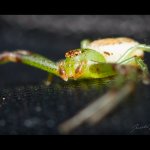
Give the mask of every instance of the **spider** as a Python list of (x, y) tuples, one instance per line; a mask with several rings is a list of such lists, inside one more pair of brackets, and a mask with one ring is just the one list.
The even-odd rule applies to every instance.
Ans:
[(134, 90), (136, 84), (141, 81), (145, 84), (149, 84), (149, 73), (147, 65), (144, 62), (144, 52), (150, 52), (150, 46), (138, 42), (130, 38), (124, 37), (120, 37), (116, 38), (110, 38), (100, 39), (92, 41), (88, 40), (88, 39), (81, 41), (81, 48), (76, 49), (66, 52), (65, 56), (66, 58), (57, 62), (54, 62), (51, 60), (38, 54), (25, 50), (18, 50), (11, 52), (5, 51), (0, 54), (0, 64), (3, 64), (9, 62), (21, 63), (29, 65), (43, 70), (49, 73), (48, 79), (46, 83), (48, 86), (51, 82), (52, 76), (55, 75), (61, 78), (65, 81), (71, 80), (92, 79), (100, 78), (104, 79), (108, 77), (113, 77), (112, 84), (109, 91), (103, 96), (99, 98), (78, 113), (70, 119), (60, 124), (59, 129), (62, 133), (68, 133), (83, 123), (88, 122), (94, 124), (101, 120), (113, 109), (127, 96)]

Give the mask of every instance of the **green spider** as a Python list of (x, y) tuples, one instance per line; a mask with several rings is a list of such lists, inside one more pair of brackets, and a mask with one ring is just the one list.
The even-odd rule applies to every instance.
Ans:
[[(99, 78), (103, 79), (107, 77), (114, 77), (112, 88), (109, 92), (89, 106), (80, 112), (69, 120), (60, 125), (59, 129), (65, 133), (70, 131), (86, 121), (92, 122), (96, 122), (101, 120), (107, 114), (116, 106), (117, 106), (122, 99), (126, 96), (133, 91), (134, 87), (139, 81), (143, 81), (145, 83), (149, 83), (149, 73), (148, 68), (143, 59), (144, 57), (144, 52), (150, 52), (150, 46), (143, 44), (141, 44), (134, 40), (129, 38), (123, 37), (117, 38), (110, 38), (95, 40), (96, 41), (83, 40), (81, 43), (81, 48), (73, 50), (71, 50), (65, 54), (66, 59), (56, 62), (54, 62), (38, 54), (33, 53), (29, 51), (23, 50), (19, 50), (12, 52), (4, 52), (0, 54), (0, 64), (10, 62), (23, 63), (43, 70), (49, 72), (48, 82), (46, 83), (50, 83), (52, 75), (55, 75), (63, 79), (64, 81), (82, 79), (93, 79)], [(111, 102), (115, 99), (115, 101)]]
[(149, 72), (148, 71), (148, 70), (142, 59), (144, 56), (144, 52), (142, 51), (150, 52), (150, 47), (146, 45), (142, 44), (140, 44), (137, 42), (131, 39), (127, 38), (106, 38), (108, 39), (95, 40), (97, 41), (90, 42), (89, 40), (85, 40), (81, 42), (81, 48), (79, 49), (71, 50), (65, 54), (66, 59), (62, 60), (58, 62), (54, 62), (38, 54), (33, 53), (29, 51), (23, 50), (19, 50), (12, 52), (4, 52), (0, 54), (0, 64), (11, 62), (23, 63), (41, 69), (51, 74), (49, 75), (54, 75), (58, 76), (64, 80), (66, 81), (68, 80), (75, 79), (73, 80), (80, 79), (105, 78), (105, 77), (112, 76), (118, 73), (119, 70), (114, 66), (121, 65), (136, 66), (136, 68), (140, 68), (145, 73)]

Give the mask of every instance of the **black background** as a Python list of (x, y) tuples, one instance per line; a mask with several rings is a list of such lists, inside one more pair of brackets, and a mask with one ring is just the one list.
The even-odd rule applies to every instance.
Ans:
[[(93, 101), (104, 93), (105, 89), (101, 88), (101, 83), (97, 81), (80, 83), (76, 82), (68, 83), (61, 81), (57, 78), (50, 87), (45, 87), (41, 82), (46, 78), (47, 73), (32, 67), (21, 65), (23, 64), (9, 64), (0, 66), (0, 134), (59, 134), (57, 130), (57, 125), (72, 116), (82, 108), (84, 108), (88, 103)], [(42, 54), (53, 60), (64, 58), (64, 54), (67, 50), (77, 48), (80, 46), (80, 41), (85, 38), (94, 39), (108, 37), (127, 36), (135, 39), (143, 43), (150, 44), (150, 15), (0, 15), (0, 52), (5, 50), (26, 49)], [(149, 86), (139, 85), (135, 93), (130, 97), (128, 101), (124, 103), (104, 120), (102, 123), (92, 127), (86, 124), (76, 130), (71, 134), (149, 134), (149, 119), (150, 115), (149, 113), (150, 103)], [(131, 132), (133, 128), (138, 125), (139, 126), (146, 126), (146, 128)], [(146, 54), (145, 59), (146, 63), (150, 65), (150, 61), (149, 60), (150, 54)]]

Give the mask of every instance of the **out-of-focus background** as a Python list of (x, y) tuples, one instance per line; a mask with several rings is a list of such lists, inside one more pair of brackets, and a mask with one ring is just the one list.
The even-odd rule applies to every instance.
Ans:
[[(100, 87), (95, 86), (95, 82), (91, 86), (84, 82), (84, 89), (80, 89), (80, 84), (76, 86), (71, 90), (67, 83), (57, 83), (48, 88), (42, 86), (42, 80), (46, 78), (47, 73), (32, 67), (21, 65), (23, 64), (13, 64), (9, 64), (0, 66), (0, 121), (0, 134), (59, 134), (57, 130), (57, 126), (59, 123), (72, 116), (78, 111), (103, 93), (100, 93)], [(94, 39), (107, 37), (128, 36), (146, 44), (150, 44), (150, 15), (0, 15), (0, 52), (7, 50), (25, 49), (42, 54), (55, 61), (64, 58), (64, 54), (67, 50), (81, 47), (80, 46), (80, 41), (85, 38)], [(130, 130), (137, 124), (141, 126), (150, 124), (148, 119), (150, 115), (148, 111), (150, 107), (148, 89), (148, 87), (142, 86), (137, 91), (132, 101), (119, 109), (120, 112), (116, 111), (116, 115), (111, 115), (109, 119), (100, 126), (92, 127), (87, 126), (76, 131), (74, 134), (130, 134)], [(150, 132), (146, 129), (132, 132), (134, 134), (149, 134)], [(146, 54), (145, 60), (150, 66), (150, 54)], [(142, 93), (139, 97), (139, 91)]]

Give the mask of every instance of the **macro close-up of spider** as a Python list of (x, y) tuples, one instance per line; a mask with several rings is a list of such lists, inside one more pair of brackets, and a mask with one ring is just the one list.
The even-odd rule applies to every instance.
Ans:
[[(97, 40), (91, 42), (88, 40), (83, 40), (81, 43), (81, 48), (69, 51), (65, 55), (66, 59), (59, 62), (54, 62), (38, 54), (35, 54), (29, 51), (23, 50), (19, 50), (12, 52), (4, 52), (0, 54), (0, 62), (1, 64), (9, 62), (23, 63), (32, 66), (39, 68), (46, 71), (50, 73), (48, 79), (47, 84), (50, 84), (51, 80), (51, 76), (54, 75), (58, 76), (64, 80), (64, 81), (68, 81), (68, 79), (72, 79), (76, 80), (81, 79), (89, 79), (91, 80), (95, 78), (105, 78), (111, 76), (116, 76), (116, 80), (114, 83), (115, 88), (118, 88), (118, 91), (112, 92), (117, 95), (115, 95), (117, 101), (119, 101), (132, 91), (134, 84), (141, 80), (143, 83), (148, 84), (150, 75), (149, 74), (147, 66), (143, 60), (144, 56), (144, 52), (150, 52), (150, 46), (139, 43), (129, 38), (122, 37), (118, 38), (109, 38)], [(100, 113), (100, 116), (105, 116), (111, 108), (107, 108), (111, 106), (112, 108), (119, 102), (114, 102), (115, 100), (111, 102), (109, 99), (112, 99), (111, 95), (104, 98), (104, 105), (101, 100), (100, 108), (93, 108), (93, 112), (97, 113), (97, 109), (101, 109), (101, 106), (106, 105)], [(70, 130), (70, 124), (74, 126), (73, 121), (76, 124), (80, 124), (81, 120), (76, 119), (81, 116), (85, 113), (85, 118), (80, 117), (84, 119), (88, 119), (94, 114), (92, 113), (88, 115), (88, 110), (85, 111), (81, 112), (75, 120), (76, 121), (72, 120), (63, 125), (66, 130)], [(96, 121), (98, 120), (97, 116), (96, 119), (90, 119)], [(110, 103), (114, 103), (112, 107)], [(121, 98), (119, 96), (121, 92)], [(109, 103), (106, 102), (109, 100)]]
[[(1, 88), (1, 95), (3, 100), (7, 99), (7, 95), (11, 101), (4, 104), (0, 107), (2, 114), (6, 115), (6, 106), (10, 107), (7, 110), (11, 112), (6, 118), (6, 120), (0, 117), (0, 126), (5, 127), (0, 133), (4, 133), (9, 130), (9, 134), (13, 133), (17, 134), (21, 133), (36, 134), (45, 134), (43, 133), (51, 134), (95, 134), (96, 132), (99, 134), (115, 133), (120, 134), (125, 132), (127, 134), (133, 133), (144, 128), (144, 133), (148, 134), (147, 130), (149, 129), (148, 121), (144, 124), (140, 124), (136, 121), (132, 123), (134, 116), (128, 116), (132, 111), (128, 111), (124, 108), (123, 118), (127, 118), (129, 127), (125, 127), (126, 122), (122, 127), (121, 123), (117, 123), (118, 119), (112, 119), (110, 123), (107, 123), (107, 119), (111, 116), (108, 114), (114, 114), (114, 118), (116, 113), (112, 113), (124, 104), (124, 101), (131, 98), (131, 96), (136, 95), (139, 85), (145, 86), (145, 88), (149, 86), (150, 80), (149, 67), (145, 60), (145, 55), (148, 55), (150, 51), (150, 47), (149, 43), (139, 40), (128, 33), (111, 36), (106, 34), (101, 37), (98, 33), (96, 37), (90, 37), (90, 34), (77, 41), (80, 46), (76, 47), (71, 45), (66, 49), (64, 51), (64, 56), (61, 55), (59, 59), (55, 60), (53, 56), (58, 54), (53, 52), (52, 58), (42, 52), (32, 49), (32, 47), (20, 46), (12, 46), (10, 51), (9, 48), (0, 51), (0, 66), (2, 69), (6, 81), (7, 78), (14, 78), (4, 68), (14, 68), (15, 65), (12, 66), (10, 62), (19, 64), (23, 72), (18, 73), (21, 70), (14, 69), (10, 72), (16, 73), (15, 81), (19, 86), (16, 86)], [(30, 86), (24, 84), (20, 86), (19, 81), (20, 79), (19, 74), (26, 75), (25, 71), (29, 69), (30, 73), (33, 67), (35, 71), (34, 81), (36, 77), (43, 81), (39, 75), (42, 72), (37, 72), (40, 70), (48, 73), (48, 77), (42, 82), (40, 86), (30, 84)], [(105, 16), (107, 17), (102, 16), (101, 19), (108, 20), (112, 17), (112, 22), (116, 19), (115, 16)], [(14, 122), (16, 117), (23, 121), (15, 122), (13, 127), (9, 125), (9, 121)], [(12, 16), (4, 17), (0, 18), (8, 23)], [(27, 80), (28, 75), (20, 77)], [(67, 40), (69, 35), (63, 35)], [(51, 44), (54, 42), (49, 40), (47, 43)], [(54, 45), (59, 45), (59, 39)], [(3, 79), (2, 85), (7, 85)], [(28, 89), (30, 94), (24, 93)], [(16, 109), (12, 110), (11, 106), (16, 107)], [(19, 105), (23, 106), (21, 111)], [(9, 85), (10, 80), (8, 79), (7, 83)], [(137, 112), (141, 111), (138, 107)], [(133, 16), (134, 19), (139, 16)], [(64, 16), (65, 20), (68, 16)], [(18, 93), (18, 97), (14, 95)], [(52, 31), (47, 31), (53, 34)], [(85, 123), (87, 123), (93, 126), (90, 126)], [(19, 102), (17, 105), (15, 101)], [(110, 124), (111, 128), (107, 125)], [(139, 114), (138, 112), (137, 119)]]

